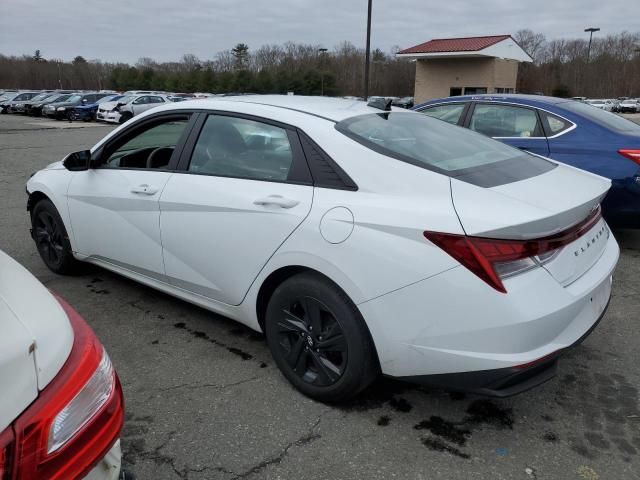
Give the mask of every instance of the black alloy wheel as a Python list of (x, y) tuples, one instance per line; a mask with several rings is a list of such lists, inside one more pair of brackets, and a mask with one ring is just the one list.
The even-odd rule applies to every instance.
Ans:
[(282, 318), (277, 324), (278, 328), (278, 344), (286, 361), (296, 374), (306, 383), (318, 386), (327, 386), (335, 384), (344, 373), (348, 359), (348, 349), (344, 333), (336, 316), (329, 308), (316, 298), (308, 296), (293, 299), (288, 307), (281, 310)]
[(354, 396), (369, 385), (378, 375), (380, 368), (372, 339), (366, 324), (358, 309), (342, 289), (326, 277), (310, 271), (291, 276), (276, 288), (268, 302), (264, 325), (267, 342), (275, 362), (289, 382), (304, 394), (317, 400), (328, 402), (344, 401)]
[(49, 269), (58, 274), (73, 274), (79, 272), (83, 264), (74, 258), (66, 229), (62, 220), (57, 210), (51, 201), (47, 199), (42, 199), (33, 208), (31, 213), (32, 229), (32, 235), (41, 258)]
[(55, 267), (59, 266), (62, 261), (64, 248), (61, 233), (58, 224), (49, 211), (44, 210), (39, 212), (37, 216), (34, 220), (34, 237), (40, 254), (47, 264)]

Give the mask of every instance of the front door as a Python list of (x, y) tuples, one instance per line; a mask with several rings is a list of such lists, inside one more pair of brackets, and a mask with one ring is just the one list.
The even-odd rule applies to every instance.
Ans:
[(164, 272), (159, 224), (159, 197), (173, 173), (171, 165), (177, 163), (175, 149), (181, 143), (189, 119), (188, 115), (175, 116), (143, 122), (141, 126), (134, 125), (108, 144), (97, 160), (99, 164), (87, 171), (74, 173), (68, 192), (68, 202), (74, 239), (78, 253), (151, 277), (163, 278)]
[(271, 256), (304, 219), (310, 211), (313, 193), (307, 166), (299, 147), (297, 134), (288, 128), (259, 120), (219, 115), (209, 115), (204, 124), (184, 172), (171, 177), (163, 191), (160, 201), (163, 254), (167, 277), (175, 286), (211, 299), (233, 305), (240, 304), (253, 281)]

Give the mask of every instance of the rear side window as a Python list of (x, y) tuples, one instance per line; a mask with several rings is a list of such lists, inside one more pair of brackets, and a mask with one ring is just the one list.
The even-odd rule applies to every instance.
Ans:
[(532, 109), (506, 105), (484, 104), (477, 104), (474, 109), (469, 126), (470, 129), (491, 137), (537, 137), (542, 136), (542, 130), (539, 124), (536, 112)]
[(558, 134), (570, 128), (573, 124), (566, 120), (550, 113), (541, 111), (540, 113), (546, 123), (546, 127), (549, 136), (553, 136)]
[(418, 110), (423, 114), (445, 121), (452, 124), (457, 125), (464, 110), (466, 104), (457, 104), (437, 105)]
[(526, 179), (543, 173), (555, 168), (556, 164), (536, 156), (524, 152), (466, 129), (457, 128), (424, 115), (408, 112), (394, 112), (390, 113), (368, 114), (349, 118), (338, 123), (336, 129), (361, 144), (381, 154), (479, 186), (488, 187), (500, 185)]
[(574, 113), (576, 113), (606, 128), (620, 132), (640, 134), (640, 125), (615, 114), (597, 108), (582, 102), (571, 101), (559, 104), (559, 106)]
[(193, 173), (271, 181), (284, 181), (288, 180), (293, 161), (293, 153), (286, 129), (252, 120), (227, 116), (209, 115), (196, 143), (188, 170)]

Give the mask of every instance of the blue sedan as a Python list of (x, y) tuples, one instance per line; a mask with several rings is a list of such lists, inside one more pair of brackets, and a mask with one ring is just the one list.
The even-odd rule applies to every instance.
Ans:
[(622, 117), (581, 102), (559, 98), (529, 95), (475, 95), (452, 97), (434, 100), (415, 106), (413, 110), (481, 133), (511, 145), (597, 174), (612, 179), (612, 187), (603, 203), (603, 211), (610, 224), (620, 227), (640, 228), (640, 126)]
[(95, 119), (99, 104), (106, 102), (117, 101), (125, 96), (117, 94), (118, 95), (113, 95), (105, 96), (99, 99), (95, 103), (79, 105), (75, 107), (73, 120), (82, 120), (86, 122), (90, 121)]

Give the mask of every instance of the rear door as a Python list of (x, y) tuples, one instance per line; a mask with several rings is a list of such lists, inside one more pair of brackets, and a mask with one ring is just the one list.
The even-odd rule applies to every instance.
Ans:
[(548, 143), (536, 108), (519, 105), (477, 102), (472, 105), (470, 114), (465, 126), (473, 130), (520, 149), (545, 156), (549, 154)]
[(310, 212), (313, 195), (312, 182), (296, 132), (288, 126), (255, 117), (201, 114), (201, 127), (188, 142), (192, 147), (185, 150), (180, 166), (183, 171), (172, 176), (163, 191), (160, 200), (162, 241), (164, 263), (169, 281), (179, 288), (231, 305), (240, 304), (253, 281), (267, 261)]

